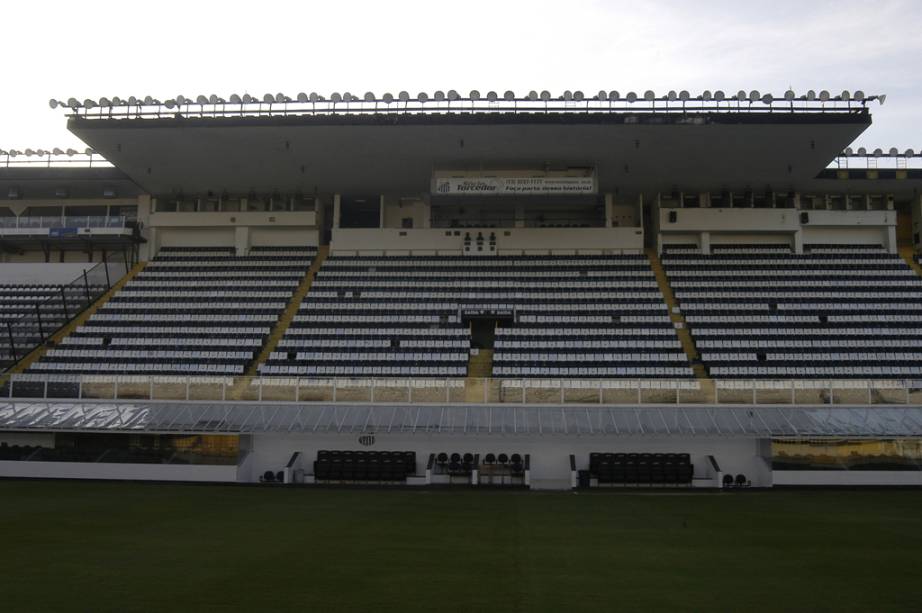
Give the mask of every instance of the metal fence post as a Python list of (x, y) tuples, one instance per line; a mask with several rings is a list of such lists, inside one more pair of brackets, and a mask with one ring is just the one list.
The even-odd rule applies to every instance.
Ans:
[(12, 323), (8, 321), (7, 326), (8, 335), (10, 343), (10, 351), (13, 361), (18, 361), (18, 356), (16, 352), (16, 348), (12, 328)]
[(88, 280), (87, 274), (84, 268), (83, 274), (85, 293), (88, 303), (91, 302), (91, 297)]

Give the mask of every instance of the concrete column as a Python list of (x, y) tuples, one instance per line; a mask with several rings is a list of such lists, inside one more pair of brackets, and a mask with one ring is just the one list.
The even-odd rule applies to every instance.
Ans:
[(385, 228), (385, 199), (384, 195), (379, 195), (379, 228)]
[(142, 228), (141, 233), (142, 237), (146, 238), (147, 242), (139, 245), (139, 259), (143, 261), (151, 259), (159, 248), (159, 244), (154, 241), (154, 234), (153, 230), (149, 229), (150, 223), (150, 215), (153, 211), (153, 200), (150, 195), (145, 194), (138, 197), (137, 206), (137, 221), (140, 223)]
[(803, 254), (803, 230), (798, 230), (794, 232), (793, 239), (793, 246), (795, 254)]
[(340, 227), (341, 211), (341, 195), (337, 193), (333, 195), (333, 222), (332, 226), (334, 229)]
[(701, 232), (699, 236), (699, 247), (702, 254), (709, 255), (711, 254), (710, 232)]
[(613, 227), (613, 209), (614, 201), (613, 194), (609, 193), (604, 194), (605, 210), (605, 227), (609, 228)]
[(898, 254), (898, 247), (896, 227), (895, 225), (891, 225), (886, 227), (887, 238), (886, 239), (886, 247), (889, 254)]
[(244, 256), (248, 254), (250, 245), (250, 236), (249, 227), (245, 226), (235, 227), (235, 244), (236, 254), (239, 256)]

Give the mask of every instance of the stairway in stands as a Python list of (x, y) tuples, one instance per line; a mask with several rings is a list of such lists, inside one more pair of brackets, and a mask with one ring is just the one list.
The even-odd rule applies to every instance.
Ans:
[(656, 277), (659, 288), (664, 300), (668, 307), (671, 320), (676, 325), (676, 333), (685, 352), (692, 369), (702, 388), (709, 397), (713, 397), (714, 385), (705, 368), (699, 361), (699, 355), (692, 336), (682, 315), (663, 266), (658, 254), (655, 249), (649, 247), (645, 251)]
[(465, 400), (468, 402), (483, 402), (486, 393), (484, 388), (490, 385), (490, 380), (492, 377), (494, 349), (479, 349), (476, 354), (471, 353), (468, 363), (468, 373), (465, 382)]
[(318, 271), (329, 254), (329, 245), (325, 245), (318, 248), (318, 252), (311, 265), (292, 296), (288, 304), (263, 345), (258, 355), (248, 366), (245, 372), (245, 377), (257, 376), (259, 366), (269, 358), (288, 329), (302, 302), (309, 292)]
[(54, 333), (46, 343), (38, 346), (10, 369), (9, 373), (20, 373), (24, 372), (44, 355), (49, 347), (57, 345), (65, 338), (81, 326), (139, 273), (143, 270), (148, 262), (140, 262), (133, 267), (103, 295)]

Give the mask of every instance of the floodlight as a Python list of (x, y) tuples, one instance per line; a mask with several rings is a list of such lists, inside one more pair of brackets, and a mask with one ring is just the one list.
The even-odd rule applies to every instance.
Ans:
[(74, 156), (72, 155), (77, 155), (78, 153), (75, 149), (69, 148), (66, 151), (66, 155), (70, 157)]
[(666, 97), (668, 101), (673, 101), (677, 100), (678, 96), (677, 92), (675, 90), (671, 90), (667, 93)]
[[(231, 94), (229, 98), (229, 102), (233, 104), (240, 104), (243, 102), (238, 94), (234, 93), (235, 94)], [(169, 105), (170, 101), (165, 102), (169, 108), (173, 108)]]
[(445, 100), (445, 94), (442, 90), (437, 90), (434, 94), (434, 100), (440, 102)]
[(306, 103), (310, 100), (309, 99), (308, 95), (304, 92), (299, 92), (296, 97), (297, 102), (302, 103)]
[(726, 93), (721, 90), (717, 90), (714, 94), (714, 99), (718, 102), (722, 101), (726, 99)]
[(690, 93), (686, 90), (681, 90), (679, 93), (679, 99), (684, 102), (684, 101), (688, 101), (690, 98)]
[(112, 104), (112, 106), (120, 106), (124, 104), (124, 103), (118, 96), (114, 96), (111, 100)]
[(819, 100), (823, 102), (829, 101), (831, 96), (830, 97), (830, 93), (826, 90), (822, 90), (819, 94)]
[(749, 94), (749, 100), (750, 102), (754, 102), (758, 101), (761, 97), (760, 91), (756, 90), (752, 90)]
[(886, 94), (882, 94), (877, 96), (878, 101), (881, 106), (885, 103), (887, 97)]
[(8, 155), (8, 152), (4, 150), (0, 149), (0, 156), (4, 156)]
[(791, 89), (788, 89), (785, 93), (783, 98), (787, 101), (792, 101), (794, 100), (796, 96), (795, 92)]
[(139, 103), (138, 99), (134, 96), (130, 96), (127, 103), (130, 106), (137, 106)]
[[(155, 105), (155, 100), (149, 95), (144, 98), (144, 105), (148, 106)], [(212, 95), (212, 98), (217, 99), (217, 95)]]
[(561, 97), (563, 100), (568, 101), (572, 100), (573, 95), (571, 91), (569, 90), (565, 90), (565, 91)]
[(57, 108), (58, 104), (59, 104), (57, 100), (53, 99), (50, 99), (49, 102), (49, 106), (52, 110), (53, 109)]
[(55, 147), (52, 151), (53, 154), (56, 155), (63, 155), (64, 153), (64, 151), (59, 148)]
[(638, 98), (637, 94), (635, 92), (631, 91), (626, 95), (626, 100), (630, 103), (631, 103), (635, 102)]
[(342, 94), (342, 100), (347, 103), (352, 101), (352, 94), (347, 91)]
[(337, 103), (342, 102), (343, 98), (341, 94), (337, 92), (335, 92), (331, 94), (331, 100), (333, 103)]
[(471, 90), (469, 94), (469, 99), (473, 101), (476, 101), (480, 99), (480, 92), (476, 90)]
[(584, 94), (582, 91), (578, 90), (574, 92), (573, 93), (573, 99), (577, 101), (581, 101), (584, 100)]
[(883, 152), (881, 148), (876, 148), (873, 152), (874, 157), (881, 157), (883, 154)]
[(282, 93), (277, 93), (276, 96), (276, 102), (283, 103), (289, 102), (292, 100), (291, 99)]
[(503, 96), (505, 101), (512, 101), (515, 99), (515, 95), (513, 91), (509, 90), (508, 90), (506, 91), (505, 91)]
[(267, 103), (272, 104), (275, 100), (273, 95), (266, 93), (263, 98), (263, 102)]
[(537, 91), (533, 90), (531, 90), (528, 94), (528, 99), (531, 101), (536, 101), (539, 99), (539, 95)]
[(857, 101), (864, 101), (865, 99), (865, 93), (861, 90), (856, 90), (853, 94), (853, 98)]
[(374, 102), (376, 98), (373, 92), (369, 91), (365, 93), (363, 98), (365, 102)]
[(595, 99), (602, 101), (607, 100), (607, 95), (606, 91), (602, 90), (600, 90), (597, 95)]
[(177, 104), (181, 106), (187, 104), (189, 101), (182, 95), (178, 95), (176, 98)]
[(613, 90), (608, 93), (608, 100), (611, 101), (616, 101), (620, 100), (620, 94), (617, 90)]
[(409, 101), (410, 97), (408, 92), (403, 90), (399, 92), (398, 97), (399, 100), (405, 102)]
[(392, 94), (388, 93), (384, 93), (382, 97), (382, 99), (385, 103), (389, 104), (393, 102), (394, 98)]
[(21, 152), (16, 150), (11, 149), (8, 153), (9, 156), (11, 157), (15, 157), (21, 154)]
[(911, 148), (909, 148), (905, 150), (904, 155), (907, 157), (911, 157), (915, 155), (915, 153), (913, 149)]
[(867, 151), (865, 147), (859, 147), (857, 151), (857, 155), (861, 156), (865, 156), (867, 155)]
[(79, 101), (72, 97), (67, 99), (67, 106), (73, 108), (78, 108), (81, 106)]
[(897, 148), (893, 147), (891, 149), (890, 147), (889, 152), (888, 152), (890, 156), (895, 157), (899, 155), (899, 152)]
[(815, 101), (817, 96), (815, 91), (811, 89), (810, 91), (809, 89), (806, 95), (806, 100), (811, 101)]
[(417, 95), (417, 99), (422, 103), (425, 103), (429, 98), (427, 93), (425, 92), (421, 92)]
[(772, 95), (768, 93), (767, 93), (763, 95), (761, 99), (763, 103), (768, 105), (772, 103), (774, 99)]
[(258, 101), (257, 100), (257, 99), (251, 95), (247, 93), (245, 93), (242, 97), (242, 102), (245, 104), (251, 104)]
[(493, 102), (497, 101), (498, 97), (498, 94), (494, 91), (490, 90), (487, 94), (487, 99), (489, 102)]
[(844, 101), (848, 101), (851, 99), (851, 95), (849, 91), (844, 89), (840, 95), (840, 98)]
[(652, 90), (648, 90), (644, 92), (644, 100), (647, 101), (654, 101), (655, 99), (655, 94)]
[(306, 100), (312, 102), (310, 103), (315, 103), (321, 100), (322, 99), (320, 95), (315, 92), (311, 92), (310, 96), (306, 96)]
[(850, 147), (849, 147), (845, 149), (843, 153), (846, 156), (852, 156), (853, 154), (853, 149)]
[(744, 101), (747, 99), (747, 95), (745, 91), (740, 89), (737, 93), (736, 98), (739, 101)]
[(713, 99), (713, 95), (711, 91), (709, 90), (705, 90), (701, 95), (701, 99), (705, 101), (710, 101)]
[(102, 96), (99, 100), (99, 106), (105, 108), (107, 108), (111, 106), (111, 101), (107, 98)]
[(87, 155), (91, 156), (95, 154), (96, 152), (91, 148), (86, 148), (84, 153)]
[(452, 89), (448, 91), (447, 96), (448, 100), (453, 101), (459, 100), (460, 96), (456, 90)]
[(47, 152), (46, 151), (42, 149), (39, 149), (35, 152), (37, 156), (45, 156)]
[(25, 155), (30, 157), (36, 154), (36, 152), (30, 148), (27, 148), (24, 153), (25, 153)]
[(549, 101), (552, 97), (549, 91), (547, 90), (542, 90), (540, 94), (540, 99), (545, 102)]
[(84, 107), (88, 109), (92, 109), (96, 106), (96, 102), (94, 100), (90, 99), (85, 99), (83, 103)]

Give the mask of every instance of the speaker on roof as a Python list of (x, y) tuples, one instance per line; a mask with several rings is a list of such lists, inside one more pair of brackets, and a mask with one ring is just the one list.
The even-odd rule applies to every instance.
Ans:
[(808, 224), (809, 222), (809, 213), (807, 212), (801, 212), (800, 217), (800, 223), (803, 224)]

